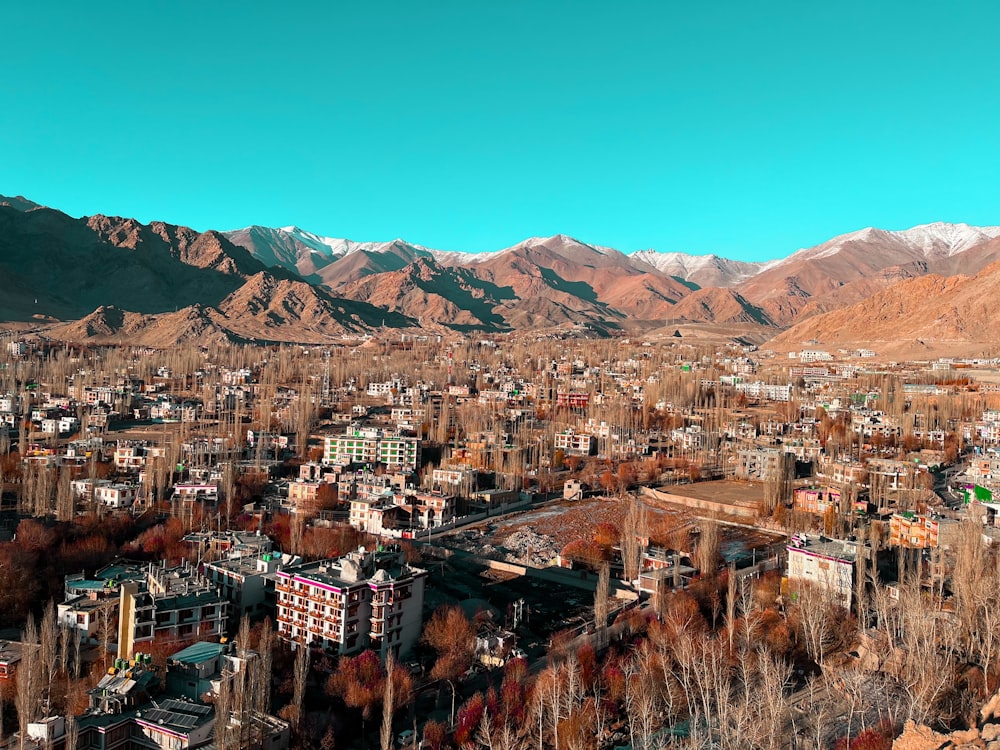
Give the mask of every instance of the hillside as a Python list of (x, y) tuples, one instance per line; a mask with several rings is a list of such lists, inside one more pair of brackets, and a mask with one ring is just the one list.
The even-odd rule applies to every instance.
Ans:
[(971, 276), (951, 276), (930, 275), (905, 280), (887, 288), (854, 305), (808, 318), (775, 337), (769, 344), (777, 348), (794, 349), (806, 342), (819, 347), (864, 346), (888, 352), (917, 349), (934, 345), (976, 350), (994, 349), (1000, 345), (1000, 334), (995, 325), (1000, 313), (1000, 261)]

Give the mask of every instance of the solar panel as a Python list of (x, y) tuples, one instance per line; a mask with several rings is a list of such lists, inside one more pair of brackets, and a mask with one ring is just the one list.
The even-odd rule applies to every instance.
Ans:
[(169, 698), (161, 702), (163, 708), (184, 713), (202, 715), (207, 715), (211, 713), (213, 709), (211, 707), (200, 704), (192, 703)]
[(171, 718), (168, 723), (185, 728), (192, 728), (196, 726), (199, 720), (198, 716), (183, 714), (172, 714)]

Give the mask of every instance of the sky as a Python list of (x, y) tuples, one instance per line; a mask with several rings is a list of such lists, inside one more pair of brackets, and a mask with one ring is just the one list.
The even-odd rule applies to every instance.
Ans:
[(934, 221), (1000, 225), (1000, 58), (996, 46), (1000, 2), (901, 0), (814, 2), (476, 0), (409, 2), (83, 2), (55, 0), (42, 4), (15, 3), (4, 9), (3, 40), (6, 73), (0, 85), (0, 195), (22, 195), (75, 216), (103, 213), (187, 225), (200, 230), (295, 224), (317, 234), (361, 240), (404, 239), (438, 250), (497, 250), (529, 237), (562, 233), (627, 252), (647, 248), (757, 260), (773, 259), (867, 225), (896, 230)]

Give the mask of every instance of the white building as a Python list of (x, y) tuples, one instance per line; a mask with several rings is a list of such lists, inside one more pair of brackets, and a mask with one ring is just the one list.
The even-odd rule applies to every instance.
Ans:
[(553, 446), (555, 450), (561, 450), (566, 454), (587, 456), (596, 453), (596, 439), (593, 435), (567, 430), (567, 431), (555, 434)]
[(842, 606), (850, 608), (854, 584), (854, 566), (858, 551), (858, 543), (841, 540), (817, 540), (800, 538), (796, 543), (787, 547), (788, 560), (787, 574), (790, 584), (801, 583), (809, 583), (831, 594)]
[(277, 572), (277, 616), (279, 637), (294, 643), (306, 645), (315, 644), (339, 654), (354, 654), (371, 647), (384, 657), (390, 649), (401, 655), (407, 653), (419, 637), (421, 632), (424, 584), (427, 571), (407, 565), (398, 549), (374, 552), (361, 549), (335, 560), (324, 560), (284, 569)]
[(93, 499), (113, 509), (123, 508), (131, 506), (137, 498), (139, 489), (137, 485), (121, 483), (109, 483), (93, 486)]

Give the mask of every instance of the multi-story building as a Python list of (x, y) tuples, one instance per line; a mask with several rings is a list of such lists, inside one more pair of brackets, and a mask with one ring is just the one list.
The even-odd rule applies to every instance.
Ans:
[(841, 497), (840, 490), (828, 487), (813, 487), (809, 488), (798, 488), (793, 491), (793, 506), (796, 510), (821, 515), (832, 509), (836, 512), (840, 509)]
[(774, 448), (750, 448), (738, 450), (738, 459), (736, 467), (736, 475), (739, 479), (764, 481), (779, 477), (784, 466), (785, 458), (784, 452)]
[(854, 583), (854, 566), (858, 551), (858, 543), (842, 540), (817, 540), (810, 538), (798, 537), (794, 544), (787, 546), (787, 575), (790, 584), (803, 583), (811, 584), (828, 593), (842, 606), (849, 608), (851, 603)]
[(370, 464), (381, 463), (391, 470), (414, 471), (419, 464), (419, 441), (416, 437), (390, 436), (384, 435), (379, 429), (353, 427), (342, 435), (327, 436), (324, 441), (323, 463), (328, 464)]
[(187, 564), (178, 567), (150, 566), (144, 581), (130, 581), (120, 586), (118, 650), (119, 657), (128, 659), (141, 644), (151, 641), (177, 641), (189, 639), (218, 637), (225, 634), (228, 617), (228, 601), (218, 593), (215, 585)]
[(753, 381), (749, 382), (739, 382), (734, 385), (736, 391), (745, 394), (748, 398), (782, 402), (787, 402), (791, 400), (793, 390), (791, 384), (778, 384), (766, 383), (762, 381)]
[(93, 500), (113, 509), (129, 507), (136, 501), (139, 489), (138, 485), (122, 483), (109, 483), (95, 486), (93, 490)]
[(296, 556), (286, 555), (276, 552), (266, 552), (258, 555), (230, 558), (203, 563), (203, 573), (208, 580), (217, 586), (220, 593), (231, 605), (232, 615), (241, 617), (245, 614), (252, 618), (261, 617), (267, 614), (274, 614), (276, 601), (274, 585), (277, 571), (282, 567), (298, 564), (301, 559)]
[(915, 549), (924, 549), (949, 546), (958, 541), (959, 523), (953, 519), (938, 518), (923, 514), (905, 512), (891, 515), (889, 522), (889, 545)]
[(371, 647), (384, 656), (390, 649), (397, 654), (407, 654), (421, 633), (424, 582), (428, 571), (406, 565), (399, 549), (373, 552), (360, 548), (344, 557), (286, 568), (277, 572), (277, 610), (278, 632), (283, 639), (302, 645), (318, 645), (338, 654), (353, 654)]
[(585, 433), (581, 433), (570, 430), (555, 434), (553, 439), (554, 450), (561, 450), (567, 454), (588, 456), (596, 453), (597, 442), (595, 436)]

